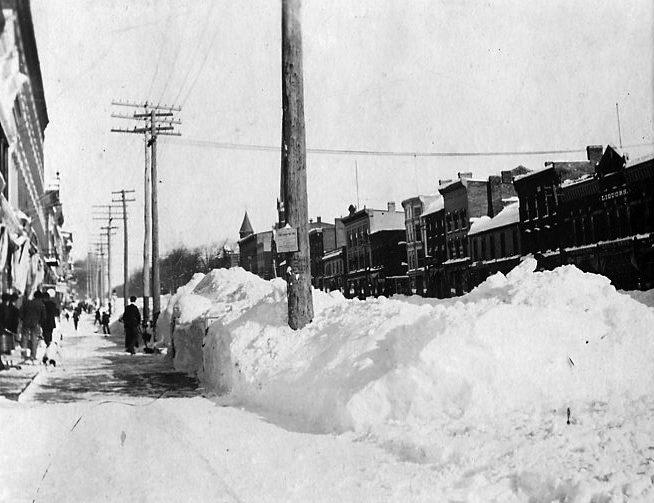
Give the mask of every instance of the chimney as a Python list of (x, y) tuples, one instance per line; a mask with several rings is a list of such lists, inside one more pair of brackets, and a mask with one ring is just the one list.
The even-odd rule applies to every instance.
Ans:
[(388, 208), (388, 212), (395, 212), (395, 202), (391, 201), (390, 200), (387, 204)]
[(594, 164), (597, 164), (601, 158), (603, 154), (603, 145), (590, 145), (586, 147), (587, 156), (588, 160)]
[(320, 225), (321, 221), (321, 216), (317, 216), (317, 223), (319, 223)]
[(472, 178), (472, 172), (460, 172), (458, 173), (458, 177), (460, 180), (464, 179), (468, 179)]

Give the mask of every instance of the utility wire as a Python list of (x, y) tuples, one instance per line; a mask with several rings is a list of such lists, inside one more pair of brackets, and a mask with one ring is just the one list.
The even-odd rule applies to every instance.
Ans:
[(188, 20), (190, 16), (185, 17), (183, 26), (181, 32), (181, 37), (174, 56), (170, 71), (163, 90), (160, 96), (159, 103), (161, 103), (164, 97), (167, 90), (173, 74), (174, 74), (176, 65), (181, 48), (184, 43), (188, 29)]
[[(345, 149), (306, 148), (307, 153), (330, 155), (352, 155), (386, 157), (481, 157), (504, 156), (562, 154), (585, 152), (585, 148), (581, 148), (533, 150), (499, 151), (456, 151), (424, 152)], [(198, 139), (170, 137), (165, 139), (166, 142), (206, 148), (212, 148), (232, 150), (263, 151), (280, 152), (281, 147), (264, 145), (232, 143)], [(624, 148), (650, 146), (654, 143), (637, 144), (627, 145)]]
[(200, 68), (195, 77), (182, 102), (181, 106), (183, 107), (190, 95), (202, 72), (204, 68), (209, 55), (210, 55), (211, 51), (219, 33), (219, 27), (216, 27), (216, 30), (212, 38), (208, 48), (202, 61)]
[[(191, 57), (188, 69), (185, 76), (181, 86), (177, 95), (173, 101), (175, 103), (179, 99), (191, 73), (196, 57), (199, 53), (200, 49), (200, 43), (198, 43)], [(212, 1), (209, 9), (205, 17), (205, 21), (203, 25), (202, 32), (198, 40), (199, 42), (203, 39), (206, 32), (209, 20), (217, 3), (218, 2)]]
[(156, 64), (155, 69), (147, 95), (149, 97), (151, 94), (154, 83), (158, 74), (160, 64), (161, 60), (166, 44), (167, 38), (166, 34), (168, 30), (168, 26), (169, 24), (170, 18), (167, 18), (165, 26), (162, 35), (163, 40), (162, 40), (159, 53)]

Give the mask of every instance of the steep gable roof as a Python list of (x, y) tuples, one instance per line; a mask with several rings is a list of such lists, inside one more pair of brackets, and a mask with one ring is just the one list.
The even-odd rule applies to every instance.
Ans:
[(254, 234), (254, 231), (248, 217), (247, 210), (244, 215), (243, 221), (241, 226), (239, 232), (240, 237), (242, 238), (249, 235)]

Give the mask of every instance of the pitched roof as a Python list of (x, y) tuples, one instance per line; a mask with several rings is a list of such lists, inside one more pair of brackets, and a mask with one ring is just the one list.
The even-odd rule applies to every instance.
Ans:
[(248, 217), (247, 210), (244, 215), (244, 218), (241, 227), (239, 231), (239, 235), (242, 237), (252, 234), (254, 234), (254, 232)]
[(507, 206), (494, 217), (492, 218), (484, 216), (475, 220), (471, 225), (468, 236), (477, 234), (509, 225), (515, 224), (519, 222), (519, 203), (512, 203)]

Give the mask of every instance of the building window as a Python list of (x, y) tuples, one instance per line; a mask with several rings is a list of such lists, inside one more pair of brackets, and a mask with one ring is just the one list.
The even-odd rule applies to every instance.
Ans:
[(519, 249), (518, 232), (517, 230), (513, 230), (513, 247), (512, 254), (514, 255), (519, 254)]
[(506, 239), (505, 234), (503, 231), (500, 235), (500, 249), (501, 255), (499, 256), (503, 257), (507, 256), (506, 249)]
[(496, 254), (495, 253), (495, 242), (494, 235), (490, 235), (489, 237), (490, 241), (489, 243), (490, 253), (490, 257), (491, 259), (495, 259)]

